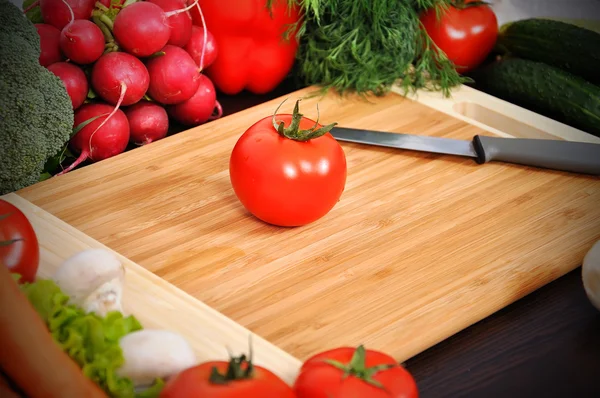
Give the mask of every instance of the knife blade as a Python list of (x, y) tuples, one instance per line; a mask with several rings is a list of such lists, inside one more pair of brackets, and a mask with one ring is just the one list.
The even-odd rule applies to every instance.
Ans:
[(479, 135), (475, 135), (471, 141), (438, 137), (341, 127), (336, 126), (330, 132), (337, 140), (341, 141), (440, 154), (453, 155), (473, 158), (479, 164), (495, 161), (583, 174), (600, 175), (600, 144), (558, 140), (495, 137)]

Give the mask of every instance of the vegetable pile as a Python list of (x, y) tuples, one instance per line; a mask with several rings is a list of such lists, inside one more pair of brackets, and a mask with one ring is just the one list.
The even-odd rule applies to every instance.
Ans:
[[(166, 137), (173, 122), (189, 127), (196, 126), (218, 118), (222, 115), (221, 106), (216, 98), (216, 90), (211, 79), (202, 73), (216, 58), (216, 47), (211, 34), (202, 23), (202, 11), (197, 1), (186, 4), (186, 0), (26, 0), (24, 10), (29, 21), (18, 15), (17, 8), (9, 3), (1, 7), (9, 11), (4, 27), (17, 24), (24, 26), (12, 32), (25, 31), (21, 41), (29, 40), (38, 51), (32, 49), (30, 59), (36, 59), (45, 70), (58, 78), (70, 101), (70, 109), (60, 108), (61, 117), (68, 120), (69, 128), (63, 125), (48, 131), (61, 131), (60, 145), (55, 144), (35, 159), (37, 168), (27, 181), (19, 186), (2, 183), (2, 194), (30, 184), (40, 179), (40, 164), (45, 166), (41, 179), (66, 173), (86, 161), (95, 162), (115, 156), (132, 147), (148, 144)], [(48, 95), (60, 106), (65, 92)], [(51, 112), (53, 107), (37, 105), (31, 108)], [(193, 21), (190, 9), (196, 9), (200, 19)], [(18, 64), (8, 69), (17, 75)], [(9, 109), (20, 112), (12, 103)], [(28, 76), (20, 79), (32, 79)]]
[[(43, 324), (37, 329), (33, 318), (5, 334), (10, 341), (5, 341), (19, 357), (26, 358), (18, 368), (3, 369), (28, 396), (37, 397), (41, 393), (44, 397), (65, 396), (64, 385), (52, 384), (52, 377), (36, 382), (50, 384), (58, 391), (51, 391), (30, 381), (40, 376), (35, 372), (51, 373), (35, 367), (42, 356), (48, 366), (66, 366), (62, 359), (75, 365), (74, 370), (66, 369), (63, 378), (72, 386), (84, 386), (87, 381), (105, 396), (119, 398), (245, 398), (250, 397), (273, 398), (342, 398), (350, 396), (360, 398), (418, 398), (418, 390), (412, 375), (388, 354), (363, 348), (339, 347), (318, 353), (305, 361), (291, 386), (269, 369), (252, 363), (252, 343), (248, 355), (232, 356), (229, 361), (213, 360), (199, 362), (189, 343), (183, 336), (168, 330), (144, 328), (133, 314), (125, 314), (121, 303), (125, 287), (125, 268), (113, 253), (104, 249), (89, 249), (78, 252), (65, 260), (50, 279), (37, 278), (40, 248), (32, 226), (20, 210), (10, 203), (0, 199), (0, 247), (10, 247), (12, 252), (0, 251), (2, 294), (16, 289), (16, 295), (2, 298), (13, 308), (22, 297)], [(51, 342), (32, 351), (37, 342), (26, 343), (28, 337)], [(11, 258), (20, 249), (20, 267), (10, 266)], [(24, 329), (28, 330), (25, 340), (14, 336)], [(20, 307), (19, 320), (23, 318), (27, 308)], [(101, 396), (88, 390), (82, 396)], [(57, 346), (62, 357), (53, 351)], [(17, 246), (24, 241), (26, 246)]]

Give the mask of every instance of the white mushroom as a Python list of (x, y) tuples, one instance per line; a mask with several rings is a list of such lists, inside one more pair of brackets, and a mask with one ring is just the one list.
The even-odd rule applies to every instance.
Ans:
[(80, 306), (87, 312), (94, 312), (101, 316), (105, 316), (110, 311), (122, 311), (121, 301), (125, 270), (118, 258), (111, 252), (104, 249), (88, 249), (75, 254), (63, 262), (55, 274), (54, 279), (63, 292), (69, 296), (72, 303)]
[(156, 378), (166, 379), (190, 367), (194, 366), (197, 362), (196, 355), (186, 340), (180, 335), (174, 332), (162, 330), (145, 329), (128, 334), (121, 339), (119, 343), (123, 353), (124, 359), (123, 365), (117, 370), (117, 374), (122, 377), (126, 377), (131, 379), (135, 387), (141, 387), (150, 386)]
[(584, 288), (589, 300), (596, 308), (600, 310), (600, 240), (593, 245), (584, 258), (582, 266), (582, 279)]

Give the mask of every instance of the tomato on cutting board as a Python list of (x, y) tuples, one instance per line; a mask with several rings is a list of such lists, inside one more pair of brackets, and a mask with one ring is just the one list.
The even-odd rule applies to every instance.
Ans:
[(198, 398), (202, 397), (211, 398), (295, 398), (293, 389), (277, 376), (267, 369), (253, 364), (251, 359), (246, 359), (245, 354), (238, 357), (233, 357), (229, 362), (223, 361), (214, 361), (206, 362), (184, 370), (169, 380), (161, 392), (159, 398)]
[(11, 272), (21, 275), (20, 282), (34, 282), (39, 265), (40, 250), (37, 237), (33, 228), (26, 216), (14, 205), (4, 200), (0, 199), (0, 263), (4, 266), (8, 267)]
[(443, 10), (439, 19), (436, 15), (436, 9), (429, 9), (422, 14), (420, 19), (425, 29), (432, 40), (447, 56), (456, 66), (458, 72), (465, 73), (479, 66), (489, 54), (494, 47), (498, 34), (498, 22), (495, 14), (491, 7), (484, 2), (475, 0), (455, 0), (447, 10)]
[(257, 218), (271, 224), (286, 227), (301, 226), (315, 221), (326, 215), (339, 200), (345, 188), (347, 169), (345, 154), (341, 146), (329, 132), (336, 123), (324, 126), (299, 114), (299, 99), (292, 114), (277, 114), (278, 107), (273, 115), (258, 121), (242, 134), (233, 149), (230, 159), (230, 178), (234, 192), (245, 208)]
[(295, 382), (294, 389), (297, 398), (418, 398), (418, 393), (416, 383), (411, 374), (390, 356), (384, 353), (373, 350), (366, 350), (362, 345), (357, 348), (345, 347), (337, 348), (320, 353), (305, 361)]

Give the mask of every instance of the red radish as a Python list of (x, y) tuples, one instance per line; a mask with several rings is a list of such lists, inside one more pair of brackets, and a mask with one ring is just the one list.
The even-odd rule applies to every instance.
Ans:
[(176, 104), (190, 99), (196, 92), (200, 84), (200, 74), (197, 66), (191, 57), (186, 51), (179, 47), (168, 45), (162, 49), (163, 55), (155, 57), (147, 61), (146, 65), (150, 76), (150, 82), (148, 90), (149, 95), (156, 101), (163, 104)]
[[(168, 17), (168, 24), (171, 29), (170, 38), (167, 44), (182, 47), (186, 45), (190, 39), (192, 32), (192, 20), (188, 11), (184, 11)], [(185, 8), (185, 0), (146, 0), (157, 5), (162, 8), (164, 12), (174, 11)]]
[[(204, 75), (200, 75), (200, 84), (198, 89), (194, 95), (187, 101), (174, 105), (168, 106), (168, 112), (171, 117), (184, 125), (193, 126), (199, 125), (209, 120), (217, 119), (222, 116), (222, 108), (218, 101), (216, 101), (216, 93), (215, 88), (211, 80)], [(217, 114), (212, 115), (216, 108)]]
[(110, 52), (101, 56), (96, 62), (93, 67), (91, 75), (91, 81), (94, 91), (103, 99), (107, 102), (113, 105), (117, 104), (121, 93), (121, 85), (123, 82), (126, 86), (126, 92), (122, 104), (125, 105), (131, 105), (140, 101), (147, 92), (150, 82), (150, 77), (148, 71), (142, 62), (137, 58), (127, 53), (121, 52)]
[(177, 10), (166, 12), (159, 6), (148, 1), (141, 1), (125, 6), (117, 15), (114, 22), (113, 33), (120, 47), (126, 51), (140, 57), (147, 57), (158, 52), (166, 45), (170, 38), (171, 30), (168, 19), (170, 17), (187, 11), (191, 6)]
[(70, 171), (84, 161), (88, 159), (95, 162), (109, 158), (124, 152), (127, 146), (130, 134), (129, 124), (124, 112), (107, 104), (98, 103), (82, 105), (75, 113), (74, 118), (74, 126), (78, 126), (84, 122), (96, 118), (84, 127), (71, 138), (70, 143), (71, 148), (80, 154), (78, 158), (68, 167), (55, 176), (64, 174)]
[(103, 53), (105, 48), (105, 38), (100, 28), (94, 23), (89, 20), (79, 19), (66, 25), (61, 32), (60, 43), (60, 47), (63, 53), (73, 62), (84, 65), (92, 63), (99, 59)]
[(163, 138), (167, 135), (169, 124), (169, 120), (168, 115), (164, 107), (148, 101), (141, 101), (129, 107), (124, 111), (128, 119), (130, 127), (130, 141), (137, 145), (144, 145)]
[(73, 108), (74, 110), (80, 107), (86, 99), (89, 89), (88, 82), (85, 74), (81, 68), (71, 63), (63, 62), (57, 62), (47, 67), (47, 69), (61, 79), (65, 85), (67, 92), (71, 99)]
[[(58, 29), (61, 30), (70, 22), (75, 19), (90, 19), (93, 10), (95, 6), (95, 0), (40, 0), (40, 9), (42, 17), (45, 23), (52, 25)], [(73, 18), (69, 7), (73, 10)]]
[(65, 60), (65, 58), (60, 49), (60, 40), (61, 32), (55, 27), (48, 24), (41, 23), (39, 24), (34, 24), (40, 37), (40, 46), (41, 52), (39, 58), (40, 65), (47, 67), (53, 63)]
[[(207, 32), (206, 41), (206, 45), (204, 45), (204, 28), (193, 25), (192, 28), (192, 34), (190, 39), (184, 48), (192, 57), (197, 65), (204, 69), (210, 66), (215, 60), (218, 54), (218, 51), (214, 37), (208, 30)], [(203, 65), (201, 65), (201, 59), (203, 50), (204, 48), (204, 58)]]
[(120, 47), (126, 51), (139, 57), (147, 57), (161, 50), (167, 43), (170, 37), (171, 29), (167, 23), (167, 19), (163, 10), (158, 5), (145, 1), (131, 4), (122, 9), (117, 15), (114, 22), (113, 33)]

